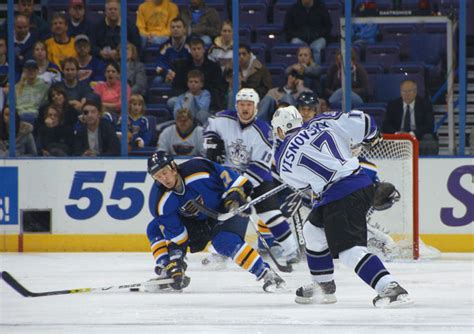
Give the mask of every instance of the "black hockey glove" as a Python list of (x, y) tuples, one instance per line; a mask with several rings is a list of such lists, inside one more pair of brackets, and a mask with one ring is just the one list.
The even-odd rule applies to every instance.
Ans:
[(366, 149), (370, 151), (372, 149), (381, 143), (383, 139), (382, 135), (378, 129), (377, 128), (377, 132), (375, 136), (370, 139), (367, 139), (362, 142), (362, 144), (365, 148)]
[[(247, 203), (247, 196), (243, 188), (241, 187), (232, 187), (225, 196), (224, 199), (224, 206), (228, 212), (234, 210)], [(239, 214), (242, 216), (248, 216), (251, 212), (250, 208), (245, 211)]]
[(173, 289), (178, 290), (179, 290), (183, 289), (184, 281), (185, 271), (187, 267), (186, 263), (181, 259), (177, 259), (179, 260), (170, 261), (166, 267), (165, 268), (167, 275), (174, 280), (174, 283), (169, 284)]
[(225, 146), (223, 140), (218, 137), (214, 136), (213, 137), (209, 137), (205, 138), (204, 145), (205, 150), (206, 148), (206, 157), (209, 159), (218, 163), (223, 163), (225, 160)]

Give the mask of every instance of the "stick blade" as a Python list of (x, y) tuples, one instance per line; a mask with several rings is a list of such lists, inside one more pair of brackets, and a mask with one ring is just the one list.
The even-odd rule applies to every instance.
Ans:
[(29, 291), (24, 287), (11, 275), (6, 271), (2, 271), (1, 274), (1, 278), (16, 291), (20, 294), (25, 297), (32, 297), (33, 293)]

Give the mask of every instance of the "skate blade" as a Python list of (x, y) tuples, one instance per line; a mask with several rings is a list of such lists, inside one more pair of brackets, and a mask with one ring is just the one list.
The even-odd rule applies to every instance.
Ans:
[(296, 296), (295, 298), (295, 302), (299, 304), (333, 304), (337, 302), (337, 299), (334, 293), (333, 295), (320, 296), (306, 297)]
[(285, 293), (290, 291), (287, 287), (285, 283), (278, 285), (271, 285), (265, 288), (264, 291), (267, 293)]
[(410, 295), (399, 295), (395, 301), (390, 302), (390, 301), (389, 297), (380, 299), (374, 306), (378, 308), (399, 308), (410, 307), (415, 302), (408, 296)]

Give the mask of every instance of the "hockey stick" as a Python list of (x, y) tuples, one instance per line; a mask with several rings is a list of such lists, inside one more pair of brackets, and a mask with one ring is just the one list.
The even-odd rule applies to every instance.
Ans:
[(174, 283), (174, 279), (170, 278), (162, 279), (149, 282), (145, 282), (129, 284), (114, 286), (100, 287), (96, 288), (81, 288), (77, 289), (61, 290), (41, 292), (32, 292), (27, 289), (14, 278), (11, 274), (6, 271), (1, 271), (1, 278), (16, 291), (20, 294), (25, 297), (39, 297), (57, 295), (72, 294), (77, 293), (100, 292), (120, 290), (127, 289), (136, 289), (144, 286), (148, 284), (161, 286), (170, 284)]
[(275, 194), (288, 187), (288, 185), (284, 183), (280, 185), (248, 202), (240, 207), (234, 210), (232, 210), (226, 213), (221, 213), (213, 210), (206, 207), (202, 204), (195, 200), (190, 200), (194, 207), (209, 217), (221, 221), (225, 221), (245, 211), (254, 205), (261, 202), (271, 196)]

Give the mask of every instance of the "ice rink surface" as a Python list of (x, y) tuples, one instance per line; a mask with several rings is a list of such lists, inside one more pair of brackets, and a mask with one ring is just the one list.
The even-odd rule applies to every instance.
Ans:
[[(298, 264), (292, 274), (282, 274), (289, 288), (288, 292), (277, 294), (264, 293), (259, 282), (250, 274), (229, 262), (225, 270), (213, 271), (203, 268), (200, 262), (205, 254), (189, 255), (189, 266), (187, 273), (192, 279), (190, 286), (182, 293), (103, 292), (74, 294), (33, 298), (25, 298), (0, 281), (0, 333), (156, 333), (362, 333), (366, 334), (449, 333), (474, 333), (474, 256), (470, 254), (444, 254), (442, 259), (388, 263), (387, 267), (410, 293), (415, 302), (409, 309), (376, 309), (371, 305), (375, 292), (364, 284), (356, 275), (336, 262), (337, 303), (330, 305), (299, 305), (294, 303), (294, 294), (297, 287), (310, 281), (305, 262)], [(145, 253), (0, 253), (0, 270), (7, 270), (27, 288), (34, 292), (135, 283), (144, 281), (152, 277), (152, 255)]]

